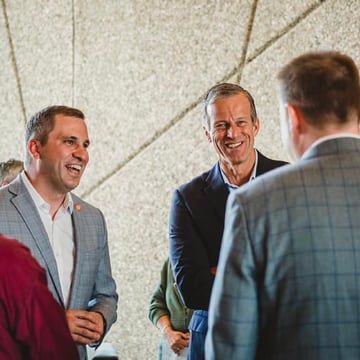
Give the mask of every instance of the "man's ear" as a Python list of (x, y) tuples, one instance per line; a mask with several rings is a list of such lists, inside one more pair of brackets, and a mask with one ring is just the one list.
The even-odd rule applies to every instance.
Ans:
[(287, 106), (288, 115), (289, 127), (290, 131), (293, 135), (296, 134), (301, 134), (303, 130), (303, 117), (300, 111), (296, 106), (289, 104)]
[(208, 130), (204, 125), (203, 128), (205, 135), (210, 143), (212, 142), (211, 136)]
[(34, 139), (31, 139), (28, 143), (28, 150), (34, 159), (39, 159), (40, 157), (39, 147), (39, 143), (38, 140)]
[(254, 132), (254, 136), (257, 136), (258, 133), (260, 128), (260, 122), (258, 118), (256, 118), (256, 120), (254, 124), (253, 125)]

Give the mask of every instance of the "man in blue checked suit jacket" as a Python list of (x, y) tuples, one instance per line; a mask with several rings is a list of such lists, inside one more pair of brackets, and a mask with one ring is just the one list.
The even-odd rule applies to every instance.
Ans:
[(42, 110), (33, 116), (27, 124), (25, 137), (26, 149), (25, 170), (10, 184), (0, 189), (0, 232), (17, 239), (25, 244), (46, 271), (48, 279), (48, 286), (56, 300), (62, 305), (73, 340), (77, 343), (81, 359), (86, 359), (86, 344), (97, 346), (116, 319), (117, 299), (116, 286), (111, 271), (105, 219), (101, 211), (83, 201), (71, 192), (79, 183), (89, 159), (88, 154), (89, 139), (83, 113), (79, 110), (63, 106), (52, 106)]
[(190, 330), (190, 341), (188, 355), (189, 360), (204, 360), (205, 340), (207, 329), (207, 313), (211, 291), (216, 272), (223, 230), (226, 202), (229, 192), (241, 185), (277, 167), (285, 165), (285, 162), (269, 159), (254, 148), (254, 139), (259, 129), (259, 120), (257, 116), (254, 100), (248, 91), (235, 84), (222, 83), (214, 86), (208, 92), (203, 101), (203, 127), (207, 138), (213, 144), (218, 156), (219, 160), (212, 169), (197, 177), (190, 182), (179, 187), (174, 193), (170, 216), (170, 254), (176, 281), (181, 294), (186, 305), (190, 308), (195, 309), (189, 326)]
[(244, 186), (229, 197), (226, 212), (224, 233), (218, 269), (210, 304), (208, 336), (206, 340), (206, 359), (247, 360), (278, 360), (282, 359), (305, 360), (360, 359), (360, 318), (359, 314), (360, 294), (360, 142), (359, 134), (360, 90), (358, 69), (350, 57), (336, 52), (314, 52), (297, 57), (279, 72), (281, 124), (284, 142), (297, 161), (293, 164), (265, 175)]

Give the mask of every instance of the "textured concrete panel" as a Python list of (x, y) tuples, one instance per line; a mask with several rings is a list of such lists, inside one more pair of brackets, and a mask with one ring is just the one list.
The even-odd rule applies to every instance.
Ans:
[(48, 105), (57, 104), (72, 105), (72, 9), (71, 2), (59, 0), (53, 1), (34, 1), (12, 0), (6, 2), (10, 27), (16, 60), (18, 66), (21, 90), (23, 95), (27, 118), (35, 112)]
[(252, 58), (259, 52), (269, 43), (283, 34), (289, 26), (303, 16), (303, 14), (320, 4), (322, 0), (312, 0), (292, 1), (282, 0), (278, 1), (260, 0), (257, 3), (256, 12), (249, 45), (248, 50), (248, 58)]
[(167, 126), (171, 120), (175, 119), (201, 96), (207, 88), (234, 71), (239, 61), (246, 32), (248, 19), (251, 8), (251, 2), (186, 1), (103, 1), (101, 7), (95, 5), (98, 1), (76, 1), (76, 104), (87, 112), (96, 130), (92, 132), (93, 148), (92, 157), (88, 170), (88, 175), (80, 189), (88, 188), (115, 171), (118, 167)]
[(19, 99), (15, 73), (11, 58), (11, 51), (3, 8), (0, 8), (0, 57), (1, 61), (0, 80), (1, 93), (0, 100), (0, 119), (1, 129), (0, 152), (0, 161), (5, 161), (10, 158), (22, 159), (23, 155), (23, 148), (22, 144), (23, 138), (23, 129), (24, 121), (21, 110), (21, 105)]
[[(213, 146), (208, 141), (202, 129), (200, 104), (175, 125), (112, 178), (105, 182), (86, 199), (102, 208), (108, 222), (113, 272), (118, 284), (120, 297), (120, 308), (125, 307), (127, 311), (119, 311), (119, 319), (111, 331), (107, 339), (117, 346), (124, 358), (155, 359), (160, 337), (159, 332), (148, 319), (149, 298), (158, 281), (159, 272), (163, 262), (168, 255), (168, 222), (171, 199), (174, 191), (180, 184), (190, 181), (194, 177), (211, 168), (217, 159)], [(235, 76), (226, 80), (235, 83)]]
[(120, 298), (119, 320), (107, 338), (121, 350), (121, 359), (155, 359), (160, 334), (148, 319), (148, 311), (150, 295), (157, 283), (162, 262), (168, 255), (168, 221), (171, 198), (176, 187), (209, 169), (217, 159), (212, 146), (207, 140), (202, 130), (200, 115), (200, 107), (197, 107), (184, 118), (117, 174), (100, 186), (87, 200), (101, 207), (104, 212), (108, 224), (113, 272), (117, 281)]
[[(306, 51), (324, 49), (337, 50), (349, 54), (359, 63), (360, 49), (359, 0), (348, 0), (344, 1), (330, 0), (312, 12), (293, 28), (246, 67), (243, 73), (242, 84), (248, 87), (254, 95), (262, 122), (261, 131), (257, 138), (257, 144), (261, 150), (275, 157), (288, 159), (281, 141), (279, 126), (279, 115), (277, 92), (277, 84), (276, 77), (280, 67), (294, 57)], [(331, 23), (331, 29), (328, 28)]]

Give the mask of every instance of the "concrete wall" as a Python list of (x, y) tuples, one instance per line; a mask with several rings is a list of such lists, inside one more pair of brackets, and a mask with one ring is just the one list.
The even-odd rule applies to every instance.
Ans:
[(87, 115), (91, 140), (90, 163), (77, 193), (103, 210), (107, 219), (113, 271), (119, 290), (119, 319), (106, 338), (114, 344), (121, 359), (156, 359), (159, 333), (147, 318), (150, 295), (157, 282), (160, 267), (168, 252), (167, 234), (169, 206), (173, 190), (180, 184), (209, 168), (215, 161), (214, 152), (202, 133), (199, 104), (207, 89), (219, 81), (238, 82), (254, 95), (261, 121), (260, 133), (257, 138), (257, 147), (266, 154), (277, 158), (288, 159), (280, 140), (276, 91), (276, 75), (279, 67), (291, 58), (307, 50), (320, 49), (335, 49), (350, 54), (360, 65), (360, 0), (233, 0), (229, 1), (211, 0), (0, 0), (0, 116), (1, 122), (0, 161), (12, 157), (21, 158), (23, 153), (23, 127), (27, 119), (36, 111), (50, 104), (63, 104), (78, 107)]

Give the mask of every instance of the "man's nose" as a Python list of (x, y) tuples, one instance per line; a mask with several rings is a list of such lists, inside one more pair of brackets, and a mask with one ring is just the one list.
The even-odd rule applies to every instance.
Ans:
[(229, 138), (233, 138), (235, 136), (236, 132), (236, 126), (233, 124), (232, 124), (228, 127), (227, 131), (227, 135)]
[(79, 146), (73, 153), (73, 156), (79, 159), (86, 161), (88, 161), (88, 159), (89, 157), (87, 148)]

